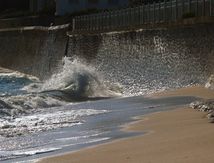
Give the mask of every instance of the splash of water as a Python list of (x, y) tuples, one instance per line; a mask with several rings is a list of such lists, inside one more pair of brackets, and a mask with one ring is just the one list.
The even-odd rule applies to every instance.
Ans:
[(86, 64), (82, 61), (79, 59), (70, 60), (72, 59), (68, 57), (64, 57), (66, 58), (63, 58), (63, 65), (59, 72), (55, 74), (53, 74), (51, 78), (43, 83), (40, 91), (46, 92), (57, 91), (68, 95), (71, 96), (79, 98), (84, 97), (111, 97), (121, 95), (121, 90), (119, 86), (114, 84), (111, 84), (105, 81), (104, 80), (101, 74), (97, 72), (95, 68), (91, 66)]
[[(82, 124), (78, 117), (96, 114), (105, 113), (105, 111), (89, 110), (81, 110), (76, 111), (72, 110), (66, 110), (66, 106), (72, 104), (71, 101), (74, 102), (80, 100), (88, 100), (100, 97), (114, 97), (120, 95), (120, 88), (109, 83), (103, 80), (103, 77), (93, 67), (86, 64), (79, 59), (72, 60), (66, 57), (62, 59), (63, 64), (57, 73), (53, 74), (51, 78), (43, 82), (27, 76), (16, 73), (15, 72), (8, 75), (2, 74), (2, 81), (7, 81), (15, 84), (17, 89), (15, 93), (3, 95), (0, 101), (0, 135), (7, 136), (15, 136), (24, 133), (31, 133), (53, 129), (61, 127), (65, 127)], [(7, 86), (6, 93), (10, 87), (11, 87)], [(11, 90), (15, 89), (12, 86)]]
[(76, 35), (70, 36), (70, 51), (68, 52), (68, 56), (74, 54), (85, 58), (96, 67), (96, 69), (104, 74), (105, 80), (109, 80), (113, 83), (120, 83), (123, 87), (125, 96), (132, 96), (148, 94), (159, 91), (189, 86), (189, 85), (204, 84), (210, 74), (213, 73), (213, 52), (203, 47), (199, 44), (198, 51), (196, 51), (194, 37), (189, 37), (192, 39), (185, 40), (177, 34), (169, 35), (168, 30), (150, 30), (152, 31), (142, 30), (143, 31), (129, 32), (111, 33), (99, 35), (90, 35), (78, 36)]

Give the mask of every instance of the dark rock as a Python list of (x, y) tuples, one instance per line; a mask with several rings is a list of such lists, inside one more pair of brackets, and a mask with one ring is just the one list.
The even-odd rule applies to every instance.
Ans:
[(210, 123), (214, 123), (214, 100), (206, 100), (202, 101), (197, 101), (190, 104), (190, 107), (197, 110), (204, 112), (208, 112), (207, 117), (208, 118)]
[(190, 107), (197, 110), (201, 111), (206, 112), (214, 111), (214, 100), (205, 100), (203, 101), (197, 101), (190, 104)]
[(207, 118), (208, 118), (210, 123), (214, 123), (214, 111), (210, 112), (207, 116)]

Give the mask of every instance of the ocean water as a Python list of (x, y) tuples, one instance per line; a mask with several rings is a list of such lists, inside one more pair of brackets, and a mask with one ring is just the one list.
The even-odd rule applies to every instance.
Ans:
[(135, 120), (134, 117), (154, 112), (167, 110), (188, 104), (197, 99), (193, 97), (175, 97), (155, 99), (148, 98), (139, 93), (138, 96), (127, 92), (123, 85), (117, 82), (113, 82), (106, 79), (104, 74), (101, 73), (94, 67), (85, 63), (79, 59), (71, 59), (66, 57), (62, 59), (62, 66), (47, 80), (41, 81), (35, 77), (17, 72), (0, 73), (0, 162), (33, 162), (43, 157), (75, 150), (120, 138), (126, 138), (130, 136), (135, 136), (143, 134), (143, 132), (128, 133), (120, 130), (122, 125), (124, 125)]

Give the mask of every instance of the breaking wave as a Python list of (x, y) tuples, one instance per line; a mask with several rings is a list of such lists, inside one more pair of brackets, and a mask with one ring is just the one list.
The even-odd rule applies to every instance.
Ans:
[(76, 99), (80, 98), (99, 97), (113, 97), (119, 95), (121, 95), (120, 87), (107, 82), (103, 79), (102, 75), (97, 72), (92, 66), (84, 64), (84, 62), (78, 59), (74, 59), (73, 62), (70, 58), (66, 57), (63, 60), (63, 66), (59, 71), (59, 73), (54, 74), (51, 78), (44, 83), (41, 88), (41, 91), (46, 92), (60, 92), (67, 95), (71, 96), (71, 97)]
[(62, 66), (58, 69), (57, 73), (53, 74), (51, 78), (45, 81), (40, 81), (34, 77), (25, 75), (15, 72), (8, 74), (0, 74), (0, 81), (4, 88), (5, 89), (1, 89), (0, 110), (0, 135), (6, 137), (19, 135), (27, 133), (31, 133), (64, 127), (70, 127), (68, 126), (78, 125), (82, 123), (79, 117), (105, 113), (105, 110), (99, 110), (99, 111), (91, 109), (87, 110), (72, 110), (66, 109), (66, 105), (70, 105), (75, 102), (89, 100), (94, 100), (118, 96), (122, 94), (121, 87), (118, 85), (114, 85), (109, 82), (104, 81), (101, 75), (91, 66), (84, 64), (78, 59), (71, 60), (70, 58), (65, 57), (62, 62)]

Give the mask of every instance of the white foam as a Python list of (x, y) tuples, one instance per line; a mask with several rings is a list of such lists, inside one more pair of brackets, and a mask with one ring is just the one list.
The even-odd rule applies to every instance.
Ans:
[(45, 148), (41, 149), (33, 149), (21, 150), (13, 152), (13, 155), (18, 155), (16, 156), (23, 155), (31, 155), (40, 154), (44, 153), (51, 152), (61, 149), (62, 148)]
[(2, 120), (2, 122), (0, 125), (0, 131), (1, 131), (6, 135), (10, 135), (10, 136), (18, 134), (22, 134), (39, 132), (49, 130), (65, 127), (71, 127), (76, 125), (80, 125), (84, 122), (83, 118), (84, 116), (88, 116), (106, 113), (109, 111), (104, 110), (84, 109), (80, 109), (78, 110), (72, 110), (50, 111), (46, 113), (41, 113), (25, 116), (20, 117), (10, 120)]
[(30, 80), (34, 81), (38, 81), (40, 80), (36, 77), (28, 74), (26, 74), (16, 71), (11, 71), (13, 72), (0, 73), (0, 76), (7, 77), (23, 78), (28, 78)]
[(98, 133), (90, 135), (78, 136), (71, 137), (65, 138), (55, 139), (58, 141), (66, 141), (73, 140), (86, 139), (87, 138), (99, 136), (104, 134), (108, 132), (100, 132), (102, 133)]
[(102, 138), (98, 138), (86, 141), (78, 143), (69, 144), (62, 146), (64, 147), (75, 146), (73, 145), (87, 144), (94, 143), (104, 141), (111, 139), (110, 137), (106, 137)]
[(214, 74), (212, 74), (209, 78), (206, 84), (205, 83), (205, 88), (208, 88), (214, 90)]

